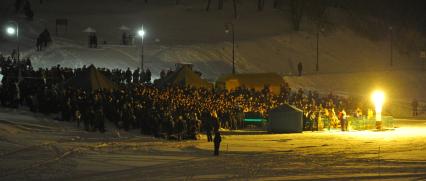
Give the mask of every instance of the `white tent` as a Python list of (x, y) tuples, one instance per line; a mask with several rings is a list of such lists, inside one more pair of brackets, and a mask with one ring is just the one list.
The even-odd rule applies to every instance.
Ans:
[(96, 31), (96, 30), (90, 27), (87, 27), (87, 28), (83, 30), (83, 32), (90, 33), (95, 33)]
[(268, 120), (269, 120), (268, 131), (276, 133), (298, 133), (303, 132), (303, 111), (297, 108), (287, 104), (278, 107), (274, 109), (269, 111), (269, 115)]

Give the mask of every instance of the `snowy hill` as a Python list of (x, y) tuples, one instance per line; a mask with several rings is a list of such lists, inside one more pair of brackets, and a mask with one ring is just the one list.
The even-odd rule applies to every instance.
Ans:
[[(231, 72), (232, 54), (231, 36), (225, 33), (224, 25), (229, 22), (234, 22), (236, 35), (236, 72), (275, 72), (285, 75), (295, 75), (298, 62), (303, 62), (304, 71), (312, 75), (300, 78), (291, 76), (288, 80), (293, 85), (329, 92), (332, 86), (334, 92), (340, 92), (361, 94), (358, 89), (353, 89), (352, 82), (338, 86), (336, 82), (343, 81), (356, 82), (369, 80), (377, 76), (394, 78), (389, 81), (403, 82), (407, 79), (412, 81), (406, 91), (399, 91), (400, 86), (395, 84), (390, 94), (395, 100), (405, 98), (409, 95), (426, 101), (422, 92), (423, 86), (414, 86), (423, 81), (423, 73), (410, 74), (409, 71), (421, 69), (421, 62), (416, 51), (408, 52), (393, 50), (394, 67), (389, 69), (390, 43), (388, 38), (370, 39), (346, 25), (353, 19), (346, 13), (333, 8), (330, 19), (333, 26), (327, 28), (319, 37), (319, 51), (320, 75), (315, 74), (316, 50), (316, 35), (315, 28), (309, 19), (302, 21), (301, 27), (302, 31), (296, 32), (292, 30), (288, 9), (272, 9), (272, 1), (268, 1), (263, 12), (256, 11), (256, 1), (241, 1), (238, 5), (238, 20), (233, 19), (232, 1), (225, 1), (224, 10), (217, 10), (214, 5), (210, 11), (205, 11), (205, 1), (195, 0), (182, 0), (178, 6), (174, 0), (149, 1), (146, 5), (145, 1), (127, 0), (44, 0), (42, 5), (38, 0), (30, 0), (35, 13), (34, 21), (30, 22), (13, 12), (13, 0), (1, 0), (0, 5), (4, 15), (0, 19), (1, 23), (13, 18), (20, 23), (22, 35), (23, 55), (31, 57), (35, 67), (48, 67), (60, 64), (67, 67), (79, 67), (86, 64), (94, 64), (101, 67), (116, 68), (136, 68), (140, 66), (140, 43), (138, 39), (133, 46), (119, 45), (121, 34), (120, 26), (124, 25), (131, 28), (133, 34), (143, 24), (147, 32), (144, 42), (145, 58), (145, 67), (150, 68), (155, 78), (162, 69), (172, 68), (176, 62), (187, 62), (195, 64), (195, 68), (200, 70), (206, 78), (214, 80), (217, 76)], [(35, 38), (46, 26), (50, 31), (54, 40), (48, 49), (41, 52), (34, 51)], [(98, 49), (87, 49), (87, 34), (82, 31), (89, 26), (97, 30), (98, 39), (101, 44)], [(55, 22), (56, 18), (67, 18), (69, 23), (68, 31), (61, 28), (59, 34), (55, 35)], [(0, 52), (10, 52), (11, 47), (15, 47), (15, 42), (8, 37), (0, 45)], [(356, 72), (378, 71), (382, 73), (356, 73)], [(340, 72), (355, 72), (344, 75)]]

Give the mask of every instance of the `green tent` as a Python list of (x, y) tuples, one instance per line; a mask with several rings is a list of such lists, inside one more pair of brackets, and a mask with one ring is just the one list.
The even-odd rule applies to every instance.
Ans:
[(303, 111), (293, 106), (286, 104), (283, 105), (269, 111), (269, 115), (268, 120), (269, 120), (268, 131), (276, 133), (299, 133), (303, 131)]
[(77, 89), (81, 89), (90, 92), (100, 89), (104, 89), (108, 90), (117, 89), (118, 86), (113, 82), (110, 80), (99, 71), (94, 67), (96, 66), (91, 65), (86, 69), (81, 72), (75, 77), (72, 78), (68, 80), (64, 83), (64, 87), (68, 87)]
[(212, 88), (212, 84), (211, 84), (207, 81), (201, 78), (199, 75), (192, 71), (190, 67), (186, 66), (182, 66), (176, 71), (167, 76), (162, 80), (160, 80), (158, 85), (161, 87), (176, 86), (187, 86), (199, 88)]

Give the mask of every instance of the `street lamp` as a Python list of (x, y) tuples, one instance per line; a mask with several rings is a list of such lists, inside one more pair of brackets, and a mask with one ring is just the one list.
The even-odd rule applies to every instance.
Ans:
[(143, 24), (141, 28), (138, 32), (138, 34), (141, 38), (141, 70), (143, 73), (144, 69), (144, 40), (143, 42), (145, 33), (143, 26)]
[(15, 34), (15, 29), (12, 27), (7, 27), (6, 31), (8, 33), (6, 34), (13, 35)]
[(14, 25), (15, 26), (10, 26), (6, 27), (6, 33), (11, 36), (16, 35), (17, 45), (17, 59), (19, 62), (20, 58), (20, 51), (19, 34), (19, 26), (17, 22), (15, 21), (11, 21)]
[(392, 26), (388, 26), (390, 27), (388, 28), (390, 32), (390, 65), (392, 68), (393, 64), (393, 28)]
[(228, 34), (230, 33), (231, 30), (232, 36), (232, 74), (235, 74), (235, 34), (234, 25), (233, 23), (229, 23), (225, 25), (225, 33)]
[(316, 55), (316, 72), (320, 71), (319, 70), (319, 38), (320, 32), (324, 32), (324, 28), (319, 28), (317, 29), (316, 40), (317, 40), (316, 43), (317, 47), (315, 48), (317, 48)]

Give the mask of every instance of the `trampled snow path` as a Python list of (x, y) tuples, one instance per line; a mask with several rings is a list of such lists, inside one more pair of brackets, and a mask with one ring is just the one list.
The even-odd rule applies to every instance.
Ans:
[(104, 134), (86, 132), (76, 128), (74, 124), (55, 121), (41, 115), (35, 115), (28, 112), (1, 108), (0, 113), (1, 118), (0, 125), (0, 180), (44, 179), (65, 180), (81, 179), (90, 180), (189, 180), (215, 180), (219, 179), (242, 180), (353, 180), (367, 179), (384, 180), (418, 180), (426, 179), (426, 162), (425, 156), (426, 121), (400, 120), (398, 129), (383, 132), (363, 131), (354, 131), (343, 133), (338, 131), (308, 132), (297, 134), (265, 134), (257, 132), (253, 134), (245, 131), (224, 132), (221, 155), (217, 157), (212, 156), (212, 144), (205, 141), (205, 137), (198, 141), (186, 141), (180, 142), (160, 140), (145, 136), (139, 136), (136, 131), (129, 133), (121, 132), (120, 136), (108, 126), (109, 131)]

